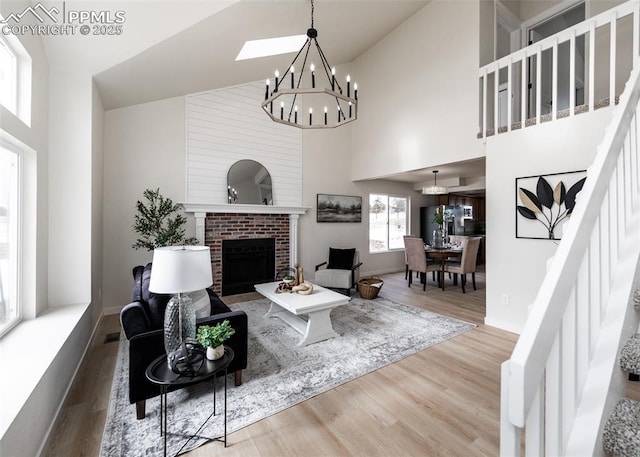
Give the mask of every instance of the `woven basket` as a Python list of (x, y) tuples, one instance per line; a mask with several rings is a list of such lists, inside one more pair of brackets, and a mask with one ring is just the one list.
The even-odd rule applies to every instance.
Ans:
[[(358, 281), (358, 287), (360, 295), (363, 299), (375, 299), (383, 285), (383, 280), (378, 276), (373, 276), (369, 278), (363, 278)], [(372, 284), (380, 284), (380, 286), (378, 287), (373, 286)]]

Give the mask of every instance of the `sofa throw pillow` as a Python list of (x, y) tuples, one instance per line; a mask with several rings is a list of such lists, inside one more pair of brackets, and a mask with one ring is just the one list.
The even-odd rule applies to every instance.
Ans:
[(347, 249), (342, 249), (330, 248), (329, 259), (327, 269), (344, 269), (349, 270), (353, 267), (353, 263), (355, 252), (355, 248)]

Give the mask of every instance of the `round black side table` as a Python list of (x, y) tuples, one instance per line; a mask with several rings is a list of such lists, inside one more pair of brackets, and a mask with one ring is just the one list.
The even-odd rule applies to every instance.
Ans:
[[(179, 388), (198, 383), (212, 378), (215, 382), (215, 374), (224, 373), (224, 434), (223, 439), (202, 437), (216, 441), (223, 441), (226, 448), (227, 444), (227, 369), (234, 356), (233, 350), (225, 345), (223, 357), (215, 361), (211, 361), (205, 358), (204, 363), (198, 371), (195, 376), (187, 376), (174, 373), (168, 365), (166, 355), (161, 356), (154, 360), (147, 368), (145, 373), (148, 380), (160, 387), (160, 423), (161, 435), (164, 439), (163, 450), (163, 456), (167, 456), (167, 397), (168, 389), (173, 387)], [(179, 454), (186, 445), (194, 438), (199, 436), (198, 434), (212, 416), (216, 416), (216, 391), (214, 382), (213, 412), (194, 434), (190, 436), (175, 455)]]

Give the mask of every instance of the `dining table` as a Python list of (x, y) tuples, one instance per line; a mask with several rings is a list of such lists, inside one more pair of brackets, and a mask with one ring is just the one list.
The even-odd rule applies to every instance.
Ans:
[(445, 290), (445, 283), (444, 279), (446, 260), (451, 257), (458, 257), (462, 255), (463, 250), (461, 246), (451, 246), (440, 248), (432, 247), (434, 246), (425, 245), (425, 252), (426, 256), (435, 259), (440, 259), (441, 263), (441, 269), (440, 284), (443, 291)]

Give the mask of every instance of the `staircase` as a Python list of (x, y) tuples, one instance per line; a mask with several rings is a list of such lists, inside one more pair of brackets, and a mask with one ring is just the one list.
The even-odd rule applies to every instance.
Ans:
[[(597, 455), (640, 456), (640, 404), (623, 395), (638, 388), (629, 386), (640, 372), (640, 339), (637, 335), (640, 319), (640, 266), (640, 141), (640, 69), (639, 60), (640, 26), (639, 1), (631, 1), (564, 32), (572, 42), (585, 30), (593, 30), (606, 18), (612, 31), (617, 17), (624, 11), (633, 18), (633, 68), (594, 161), (587, 171), (587, 179), (546, 276), (530, 309), (527, 321), (510, 359), (502, 364), (501, 402), (501, 456), (590, 456)], [(487, 82), (485, 77), (482, 134), (487, 136)], [(556, 58), (559, 39), (556, 35), (537, 46), (545, 46), (550, 42)], [(514, 58), (506, 58), (509, 81)], [(576, 114), (575, 100), (570, 100), (569, 115)], [(507, 132), (515, 120), (509, 108)], [(530, 50), (519, 56), (525, 66)], [(611, 49), (615, 50), (615, 33), (611, 33)], [(611, 88), (609, 101), (612, 105), (616, 97)], [(538, 99), (536, 122), (540, 122), (540, 107)], [(594, 105), (593, 96), (589, 95), (589, 107)], [(480, 70), (484, 78), (488, 73), (486, 68)], [(557, 111), (552, 114), (552, 121), (558, 117)], [(498, 125), (497, 116), (494, 112), (494, 125)], [(526, 119), (523, 107), (520, 119)], [(616, 76), (613, 68), (609, 75)]]

